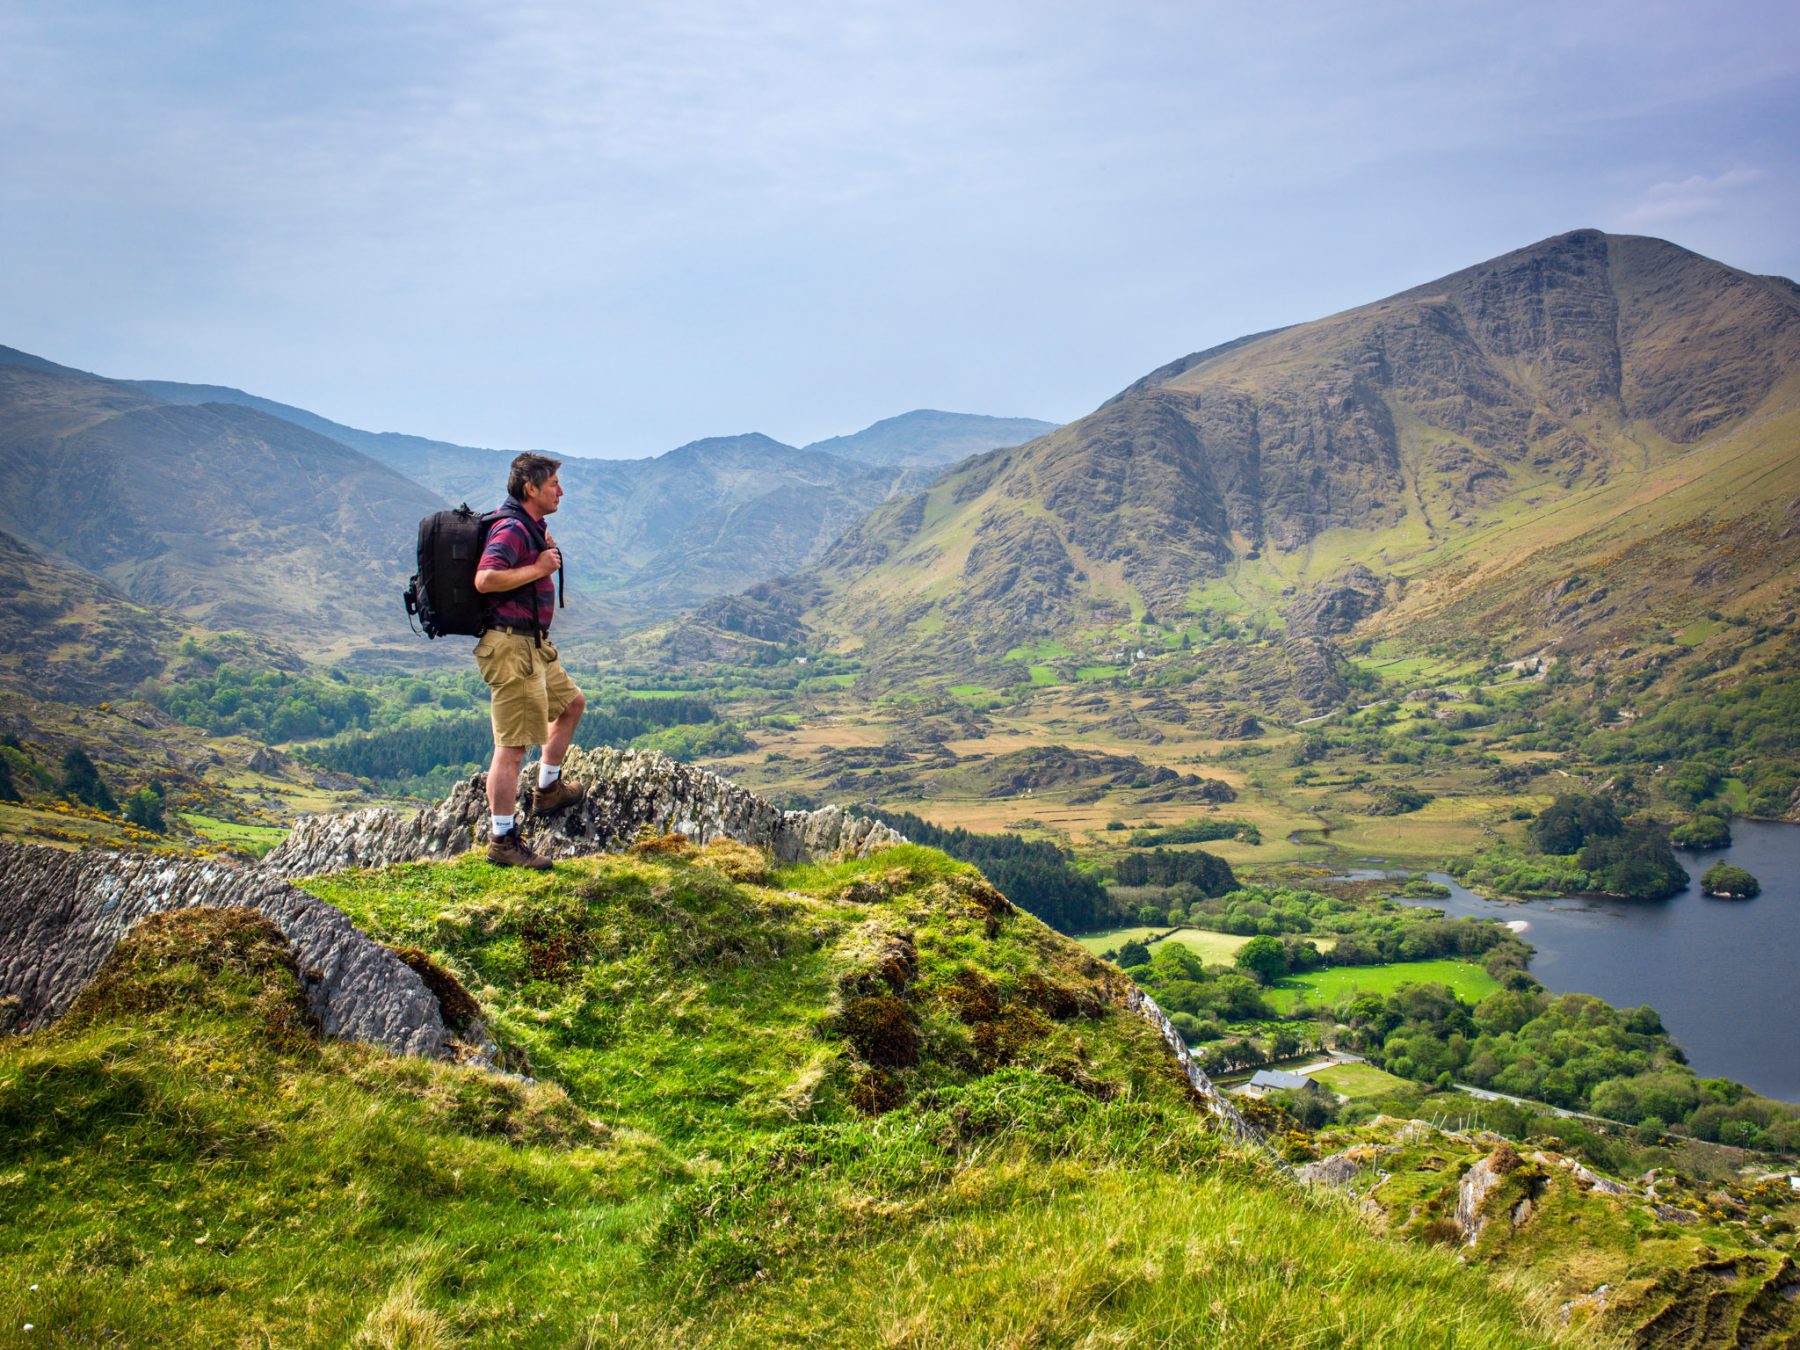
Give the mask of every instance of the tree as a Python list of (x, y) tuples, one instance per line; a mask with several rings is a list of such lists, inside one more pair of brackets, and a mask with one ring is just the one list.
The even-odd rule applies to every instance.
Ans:
[(4, 757), (0, 757), (0, 801), (20, 801), (21, 797), (14, 784), (11, 765)]
[(1551, 805), (1543, 810), (1528, 828), (1528, 834), (1539, 851), (1547, 854), (1566, 855), (1578, 852), (1590, 838), (1617, 836), (1624, 827), (1610, 803), (1602, 798), (1581, 794), (1564, 794), (1556, 797)]
[(1674, 828), (1671, 835), (1672, 844), (1683, 849), (1703, 850), (1728, 847), (1733, 840), (1728, 820), (1715, 812), (1703, 811)]
[(1701, 877), (1702, 888), (1706, 894), (1721, 897), (1740, 899), (1752, 898), (1760, 893), (1760, 883), (1754, 876), (1744, 869), (1722, 863), (1715, 863)]
[(62, 772), (56, 788), (59, 795), (69, 800), (79, 801), (103, 812), (116, 815), (119, 810), (117, 803), (101, 778), (96, 767), (83, 748), (78, 745), (70, 748), (62, 759)]
[(1143, 942), (1134, 939), (1126, 942), (1119, 948), (1118, 964), (1123, 970), (1150, 964), (1150, 952)]
[(164, 808), (164, 795), (158, 784), (151, 784), (132, 793), (126, 800), (123, 813), (126, 820), (143, 828), (158, 833), (166, 832)]
[(1271, 984), (1287, 973), (1288, 966), (1286, 954), (1280, 940), (1272, 936), (1264, 935), (1253, 938), (1238, 951), (1235, 960), (1236, 967), (1254, 976), (1263, 985)]

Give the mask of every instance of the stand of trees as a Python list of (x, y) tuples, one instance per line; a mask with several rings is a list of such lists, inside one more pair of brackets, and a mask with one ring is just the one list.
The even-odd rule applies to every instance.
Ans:
[[(319, 766), (370, 779), (397, 790), (410, 791), (411, 783), (445, 766), (470, 770), (488, 761), (492, 748), (491, 721), (484, 713), (439, 716), (421, 722), (343, 738), (309, 749), (306, 757)], [(675, 727), (693, 732), (684, 745), (691, 755), (697, 746), (710, 753), (724, 743), (740, 749), (744, 738), (733, 725), (719, 721), (711, 704), (693, 697), (632, 700), (615, 708), (591, 705), (579, 726), (575, 743), (584, 747), (621, 746)]]
[(1080, 933), (1114, 924), (1119, 916), (1103, 885), (1075, 867), (1069, 854), (1049, 842), (1029, 841), (1013, 833), (977, 834), (961, 828), (943, 829), (911, 813), (876, 810), (870, 812), (916, 843), (938, 848), (953, 857), (976, 865), (1010, 900), (1063, 933)]
[(65, 752), (61, 766), (62, 771), (56, 786), (57, 794), (68, 800), (77, 801), (108, 814), (119, 814), (118, 805), (85, 749), (78, 745)]
[(1529, 825), (1526, 832), (1539, 852), (1564, 857), (1572, 855), (1586, 878), (1585, 889), (1633, 899), (1660, 899), (1677, 893), (1688, 885), (1688, 877), (1674, 854), (1668, 830), (1661, 822), (1650, 819), (1623, 821), (1611, 803), (1604, 798), (1583, 794), (1565, 794), (1557, 796)]
[(1228, 863), (1215, 855), (1198, 850), (1179, 852), (1158, 848), (1147, 853), (1133, 852), (1122, 855), (1112, 867), (1115, 880), (1124, 886), (1171, 886), (1186, 884), (1195, 887), (1202, 896), (1219, 896), (1237, 888), (1237, 880)]

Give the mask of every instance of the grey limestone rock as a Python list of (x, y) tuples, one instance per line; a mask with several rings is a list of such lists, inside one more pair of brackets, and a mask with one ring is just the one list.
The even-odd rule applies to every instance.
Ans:
[(1386, 1155), (1396, 1152), (1396, 1147), (1383, 1145), (1357, 1145), (1296, 1168), (1295, 1177), (1303, 1184), (1348, 1187), (1356, 1178)]
[(17, 1029), (29, 1030), (53, 1020), (68, 1008), (122, 938), (149, 914), (192, 906), (253, 908), (271, 920), (292, 944), (310, 1004), (326, 1036), (370, 1042), (400, 1053), (439, 1057), (446, 1052), (446, 1034), (437, 1002), (417, 975), (390, 950), (360, 933), (342, 912), (270, 874), (196, 861), (97, 851), (70, 852), (44, 847), (0, 843), (0, 1000), (17, 999)]
[[(735, 783), (654, 752), (575, 749), (564, 762), (564, 775), (587, 788), (582, 803), (544, 820), (530, 814), (535, 781), (528, 770), (520, 779), (519, 814), (521, 831), (532, 848), (555, 860), (626, 847), (643, 830), (684, 834), (700, 844), (727, 837), (768, 850), (779, 863), (863, 855), (905, 840), (886, 825), (830, 807), (815, 811), (785, 811)], [(479, 774), (457, 785), (441, 804), (413, 812), (374, 808), (339, 816), (312, 817), (298, 823), (285, 842), (263, 859), (260, 869), (275, 876), (298, 877), (346, 869), (455, 856), (485, 840), (487, 833), (486, 774)]]
[(1248, 1124), (1193, 1059), (1182, 1037), (1151, 996), (1133, 985), (1126, 993), (1126, 1006), (1152, 1024), (1157, 1030), (1182, 1069), (1194, 1091), (1205, 1103), (1217, 1120), (1239, 1138), (1252, 1143), (1261, 1142), (1261, 1135)]

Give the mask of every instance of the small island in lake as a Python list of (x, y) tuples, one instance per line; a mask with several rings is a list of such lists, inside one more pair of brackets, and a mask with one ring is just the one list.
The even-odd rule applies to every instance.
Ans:
[(1704, 893), (1717, 898), (1748, 899), (1760, 894), (1760, 883), (1752, 874), (1741, 868), (1717, 862), (1702, 875), (1701, 883)]

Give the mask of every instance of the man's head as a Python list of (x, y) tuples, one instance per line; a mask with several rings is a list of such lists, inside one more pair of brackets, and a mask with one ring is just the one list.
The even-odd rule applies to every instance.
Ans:
[(557, 478), (560, 462), (546, 456), (528, 452), (516, 456), (511, 465), (507, 488), (509, 495), (540, 517), (556, 511), (562, 495), (562, 488)]

